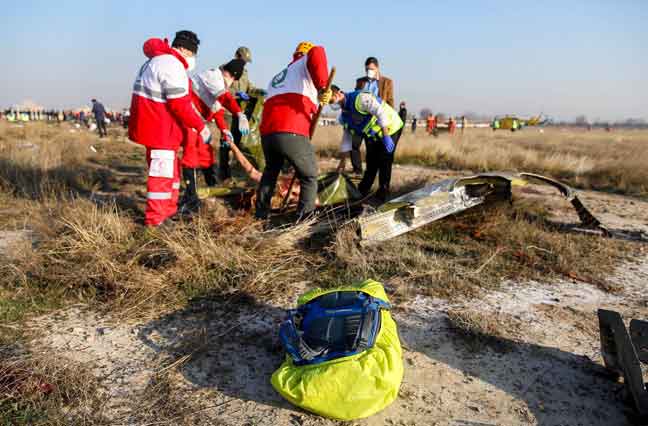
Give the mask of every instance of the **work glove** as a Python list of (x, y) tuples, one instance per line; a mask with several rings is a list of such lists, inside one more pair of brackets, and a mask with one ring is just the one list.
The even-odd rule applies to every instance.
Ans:
[(390, 135), (384, 135), (382, 140), (386, 150), (389, 154), (393, 153), (395, 149), (395, 145)]
[(247, 118), (245, 114), (241, 112), (241, 113), (238, 114), (238, 129), (242, 136), (247, 136), (250, 132), (249, 123)]
[(240, 99), (244, 101), (248, 101), (250, 100), (250, 96), (246, 93), (241, 91), (237, 92), (236, 91), (236, 96)]
[(329, 104), (332, 97), (332, 90), (330, 89), (322, 89), (319, 91), (318, 98), (319, 104), (322, 106)]
[(232, 135), (231, 131), (226, 129), (221, 131), (222, 135), (222, 140), (224, 140), (228, 142), (228, 143), (234, 141), (233, 135)]
[(207, 125), (205, 125), (203, 129), (203, 130), (200, 131), (200, 136), (202, 139), (204, 144), (211, 144), (212, 139), (212, 135)]

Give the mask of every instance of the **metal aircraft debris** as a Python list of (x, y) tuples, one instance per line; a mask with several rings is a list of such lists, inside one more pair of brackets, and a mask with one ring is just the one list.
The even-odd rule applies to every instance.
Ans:
[(584, 228), (604, 230), (600, 223), (584, 206), (578, 198), (574, 189), (560, 182), (545, 176), (529, 173), (485, 173), (467, 177), (447, 179), (427, 186), (394, 199), (380, 206), (376, 212), (358, 218), (361, 241), (364, 245), (387, 240), (453, 214), (496, 200), (510, 200), (512, 195), (511, 186), (523, 186), (529, 184), (541, 184), (556, 188), (574, 207)]

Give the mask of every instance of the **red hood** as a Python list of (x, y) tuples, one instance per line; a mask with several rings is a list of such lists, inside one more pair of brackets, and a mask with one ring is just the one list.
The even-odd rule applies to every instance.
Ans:
[(184, 67), (188, 69), (188, 65), (184, 57), (180, 54), (176, 50), (169, 46), (167, 38), (163, 40), (159, 38), (150, 38), (144, 43), (143, 47), (143, 51), (146, 57), (151, 58), (162, 55), (167, 54), (173, 55), (180, 60)]

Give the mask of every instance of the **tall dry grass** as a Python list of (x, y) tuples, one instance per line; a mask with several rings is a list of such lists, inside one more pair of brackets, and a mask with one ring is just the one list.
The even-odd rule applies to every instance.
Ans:
[[(0, 160), (10, 166), (0, 172), (0, 186), (13, 195), (3, 195), (2, 201), (22, 210), (22, 224), (31, 231), (36, 244), (13, 251), (0, 260), (0, 293), (27, 299), (35, 294), (51, 294), (64, 300), (89, 300), (132, 314), (166, 309), (194, 296), (211, 292), (224, 293), (243, 292), (263, 298), (288, 292), (298, 283), (324, 286), (342, 284), (371, 277), (399, 282), (416, 291), (447, 297), (470, 293), (471, 289), (496, 286), (502, 279), (529, 278), (539, 279), (552, 275), (573, 275), (585, 280), (599, 282), (621, 256), (619, 244), (588, 237), (561, 234), (544, 223), (541, 212), (536, 212), (533, 220), (513, 209), (441, 222), (375, 248), (359, 249), (352, 229), (347, 239), (339, 237), (327, 250), (304, 249), (298, 242), (302, 228), (267, 233), (249, 216), (224, 209), (205, 213), (191, 223), (179, 223), (167, 231), (148, 231), (139, 224), (137, 214), (109, 202), (97, 203), (90, 184), (85, 192), (75, 189), (77, 170), (94, 170), (88, 156), (90, 144), (99, 143), (94, 135), (70, 133), (65, 129), (37, 124), (20, 128), (0, 127)], [(425, 162), (444, 149), (456, 156), (453, 165), (464, 168), (478, 160), (475, 156), (458, 157), (460, 152), (489, 152), (479, 144), (480, 133), (465, 134), (462, 140), (413, 138), (407, 133), (399, 149), (400, 160), (416, 154), (417, 161)], [(544, 158), (531, 155), (540, 142), (519, 138), (515, 135), (486, 133), (495, 147), (518, 145), (518, 150), (527, 150), (529, 162), (548, 162), (560, 152), (566, 156), (554, 164), (563, 164), (585, 148), (577, 141), (560, 145), (551, 134), (544, 146), (554, 146), (555, 156)], [(108, 142), (113, 156), (110, 162), (128, 162), (137, 147), (113, 140)], [(339, 129), (322, 128), (317, 144), (324, 149), (338, 133)], [(501, 161), (501, 168), (508, 168), (520, 158), (485, 154), (483, 161)], [(25, 142), (39, 147), (36, 151), (20, 151)], [(17, 173), (22, 167), (30, 171), (25, 174)], [(60, 174), (49, 172), (54, 169), (65, 170)], [(631, 143), (623, 139), (618, 144)]]
[(265, 297), (286, 293), (293, 283), (302, 281), (309, 268), (318, 262), (301, 250), (292, 230), (267, 232), (250, 217), (224, 215), (216, 217), (209, 215), (199, 217), (190, 223), (179, 223), (170, 230), (149, 230), (135, 224), (134, 219), (113, 205), (98, 205), (88, 200), (77, 198), (42, 210), (32, 216), (31, 226), (41, 238), (37, 244), (6, 256), (0, 264), (0, 287), (21, 292), (58, 291), (65, 297), (98, 302), (104, 308), (117, 310), (124, 316), (139, 316), (167, 310), (191, 297), (212, 293), (231, 294), (239, 292)]
[[(540, 173), (564, 180), (577, 188), (603, 190), (638, 196), (648, 195), (648, 140), (648, 130), (626, 130), (607, 133), (601, 130), (587, 131), (553, 128), (545, 128), (541, 134), (537, 128), (527, 128), (520, 132), (499, 131), (495, 132), (489, 129), (468, 129), (463, 135), (459, 132), (453, 136), (443, 134), (436, 138), (429, 136), (420, 128), (415, 135), (407, 128), (397, 148), (396, 161), (401, 163), (418, 164), (437, 168), (478, 172), (512, 170)], [(338, 153), (341, 136), (341, 127), (323, 127), (318, 130), (314, 142), (320, 154), (328, 156)]]
[(88, 167), (86, 160), (95, 153), (92, 149), (96, 138), (93, 134), (75, 129), (67, 125), (62, 126), (43, 123), (34, 123), (18, 125), (0, 121), (0, 183), (4, 190), (23, 197), (42, 199), (54, 194), (63, 195), (75, 191), (90, 191), (102, 178), (95, 167)]
[(0, 419), (3, 425), (47, 425), (58, 426), (81, 425), (109, 425), (109, 421), (103, 414), (106, 398), (102, 395), (98, 381), (85, 366), (74, 362), (47, 354), (30, 355), (26, 354), (4, 352), (0, 347)]

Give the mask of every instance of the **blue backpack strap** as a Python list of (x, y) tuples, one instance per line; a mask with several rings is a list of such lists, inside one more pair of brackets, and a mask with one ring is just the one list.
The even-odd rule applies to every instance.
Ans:
[(345, 291), (324, 294), (295, 310), (289, 310), (285, 321), (280, 328), (280, 339), (285, 349), (296, 365), (315, 364), (334, 359), (353, 355), (373, 347), (381, 325), (381, 309), (389, 309), (390, 305), (386, 302), (361, 292)]

